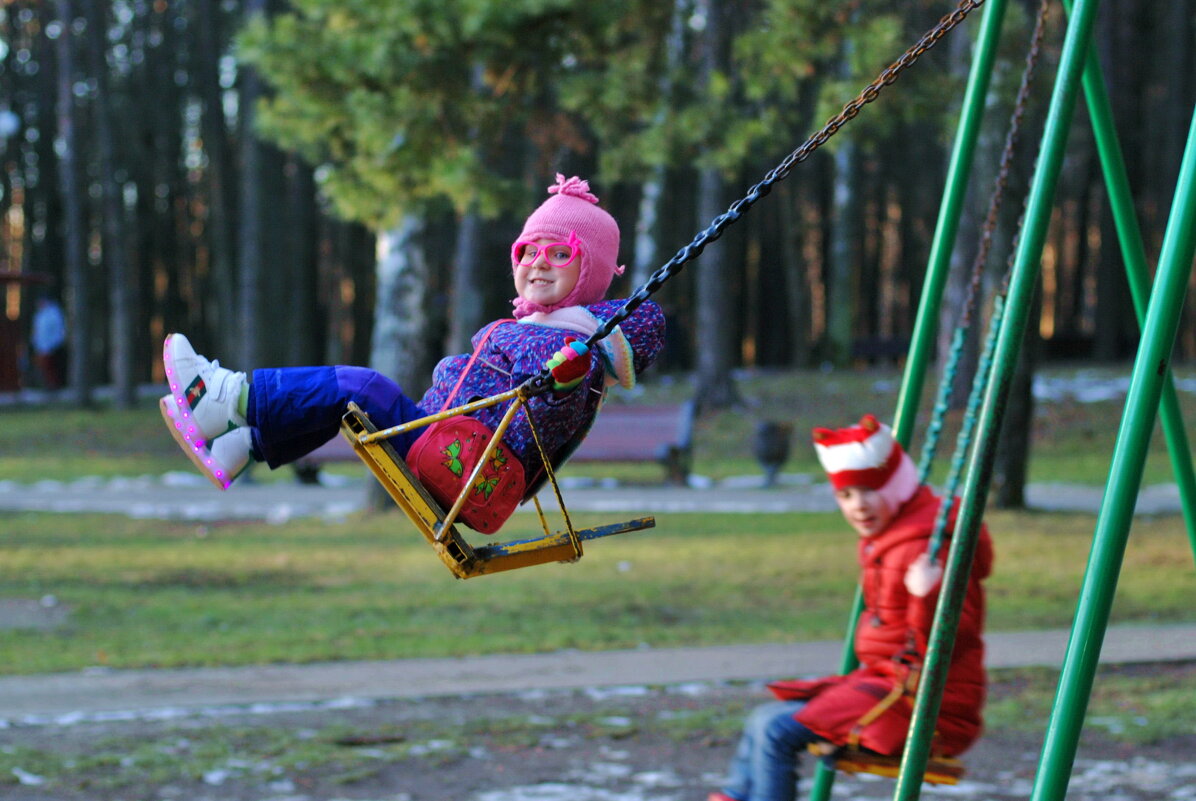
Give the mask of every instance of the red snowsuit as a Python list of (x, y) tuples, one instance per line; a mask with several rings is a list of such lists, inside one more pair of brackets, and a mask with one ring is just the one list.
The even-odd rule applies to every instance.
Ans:
[[(900, 510), (888, 527), (875, 537), (860, 537), (858, 554), (865, 607), (857, 626), (854, 649), (862, 667), (846, 675), (811, 680), (776, 682), (769, 687), (782, 700), (810, 699), (796, 715), (797, 720), (830, 742), (843, 746), (855, 737), (861, 747), (884, 754), (899, 755), (907, 735), (918, 674), (923, 661), (940, 587), (922, 599), (907, 592), (904, 581), (908, 566), (926, 549), (941, 500), (924, 485)], [(982, 633), (985, 604), (981, 581), (990, 574), (993, 554), (988, 532), (982, 527), (949, 667), (932, 752), (952, 755), (963, 753), (978, 737), (982, 728), (981, 712), (987, 691)], [(890, 704), (881, 711), (876, 707), (888, 698)], [(939, 562), (945, 562), (947, 547), (942, 548)], [(860, 719), (876, 714), (871, 721)], [(893, 691), (905, 687), (899, 696)]]

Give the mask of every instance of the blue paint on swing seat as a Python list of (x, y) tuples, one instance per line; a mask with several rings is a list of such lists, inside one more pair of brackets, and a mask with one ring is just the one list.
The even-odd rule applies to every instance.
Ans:
[[(556, 544), (557, 539), (562, 544), (570, 542), (568, 532), (557, 532), (550, 538), (540, 537), (492, 544), (473, 548), (475, 555), (484, 560), (522, 550), (533, 545)], [(581, 541), (594, 539), (632, 531), (642, 530), (655, 527), (655, 517), (646, 517), (605, 525), (587, 529), (582, 529), (575, 532), (577, 539)]]

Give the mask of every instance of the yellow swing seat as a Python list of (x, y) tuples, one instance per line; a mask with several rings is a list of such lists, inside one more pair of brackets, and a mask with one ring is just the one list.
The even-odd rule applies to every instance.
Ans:
[(567, 530), (550, 533), (538, 500), (534, 500), (544, 529), (544, 536), (477, 547), (471, 546), (451, 520), (444, 526), (448, 514), (413, 476), (405, 462), (385, 438), (369, 438), (379, 433), (366, 414), (353, 402), (342, 419), (341, 432), (396, 504), (424, 536), (442, 561), (457, 578), (467, 578), (553, 562), (577, 561), (583, 554), (581, 541), (655, 527), (654, 517), (638, 518), (625, 522), (575, 531), (562, 505)]
[[(891, 778), (898, 778), (902, 757), (885, 755), (855, 746), (837, 746), (832, 743), (823, 741), (812, 743), (807, 747), (809, 751), (824, 760), (836, 770), (850, 774), (865, 773)], [(955, 785), (965, 774), (964, 764), (957, 758), (940, 755), (931, 755), (928, 761), (923, 781), (930, 784)]]

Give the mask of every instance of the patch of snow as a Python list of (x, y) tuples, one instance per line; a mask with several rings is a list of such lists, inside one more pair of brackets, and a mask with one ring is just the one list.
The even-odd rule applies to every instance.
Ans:
[(21, 785), (28, 786), (38, 786), (44, 784), (46, 780), (44, 777), (26, 771), (19, 767), (14, 767), (11, 771)]
[[(55, 726), (62, 727), (86, 723), (157, 721), (167, 721), (191, 718), (219, 718), (246, 715), (268, 715), (280, 713), (370, 708), (378, 703), (372, 700), (349, 697), (343, 697), (324, 701), (302, 702), (255, 703), (247, 705), (228, 705), (197, 707), (164, 707), (142, 710), (112, 710), (88, 713), (77, 711), (49, 715), (45, 714), (32, 714), (8, 718), (0, 718), (0, 728), (9, 728), (19, 726)], [(96, 671), (108, 671), (105, 667)]]

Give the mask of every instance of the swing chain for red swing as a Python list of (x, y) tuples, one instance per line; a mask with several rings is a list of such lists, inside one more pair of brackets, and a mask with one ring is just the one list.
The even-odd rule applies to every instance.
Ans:
[(805, 160), (848, 122), (859, 114), (862, 108), (876, 99), (885, 87), (893, 84), (904, 70), (911, 66), (928, 50), (959, 24), (973, 11), (983, 5), (984, 0), (960, 0), (955, 10), (941, 18), (938, 23), (883, 71), (820, 129), (770, 171), (741, 198), (733, 203), (728, 209), (650, 276), (648, 280), (631, 295), (624, 304), (587, 339), (586, 345), (591, 347), (611, 333), (614, 329), (688, 262), (700, 255), (707, 245), (721, 236), (725, 229), (735, 222), (759, 200), (770, 192), (773, 185), (785, 179), (796, 165)]
[[(919, 462), (919, 478), (921, 484), (928, 481), (942, 430), (953, 392), (966, 334), (971, 325), (985, 266), (988, 261), (1014, 158), (1039, 58), (1050, 0), (1040, 0), (1040, 5), (1004, 144), (997, 175), (980, 235), (979, 246), (973, 262), (962, 310), (954, 331)], [(1009, 263), (1001, 292), (1008, 286)], [(951, 487), (946, 497), (950, 499), (955, 487)], [(966, 437), (965, 429), (961, 428), (960, 437)], [(1021, 230), (1020, 217), (1016, 230)]]
[(963, 311), (958, 324), (965, 327), (970, 325), (985, 265), (989, 257), (1014, 158), (1034, 79), (1044, 36), (1050, 0), (1041, 0), (1023, 72), (1012, 111), (993, 192), (981, 231), (979, 247), (972, 266), (972, 272)]

